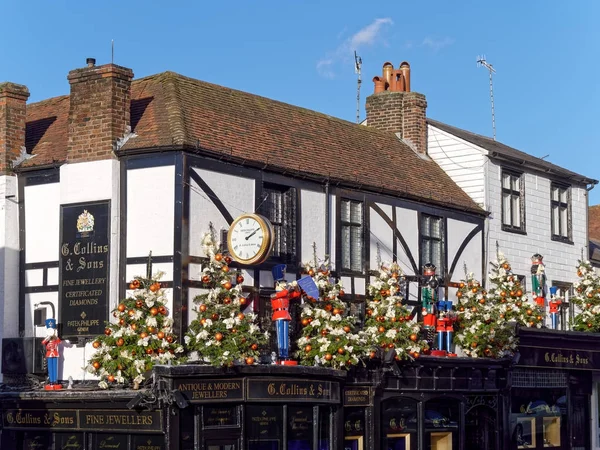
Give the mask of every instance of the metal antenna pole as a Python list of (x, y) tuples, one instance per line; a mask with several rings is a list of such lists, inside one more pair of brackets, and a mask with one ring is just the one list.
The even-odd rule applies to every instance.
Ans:
[(111, 63), (114, 64), (114, 40), (115, 39), (111, 40)]
[(492, 75), (496, 72), (492, 65), (487, 62), (484, 56), (478, 56), (477, 63), (478, 67), (482, 66), (488, 69), (489, 73), (490, 87), (490, 93), (491, 107), (492, 117), (493, 135), (493, 139), (496, 140), (496, 136), (495, 113), (494, 105), (493, 84), (493, 79)]
[(354, 51), (355, 61), (355, 72), (358, 76), (357, 83), (357, 95), (356, 118), (356, 124), (360, 123), (360, 90), (362, 81), (361, 78), (361, 73), (362, 61), (361, 57), (357, 55), (356, 51)]

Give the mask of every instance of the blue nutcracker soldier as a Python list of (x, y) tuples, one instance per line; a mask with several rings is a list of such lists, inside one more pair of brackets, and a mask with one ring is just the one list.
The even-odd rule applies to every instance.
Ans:
[(46, 338), (41, 342), (46, 348), (46, 355), (48, 370), (49, 383), (45, 386), (45, 390), (58, 390), (62, 389), (62, 385), (58, 381), (58, 369), (59, 345), (62, 341), (57, 334), (57, 323), (55, 318), (50, 318), (45, 321), (46, 327)]

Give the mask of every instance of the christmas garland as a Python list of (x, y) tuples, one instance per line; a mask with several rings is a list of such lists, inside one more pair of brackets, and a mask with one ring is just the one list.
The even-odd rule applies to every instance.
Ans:
[(600, 332), (600, 279), (589, 261), (579, 261), (577, 272), (579, 279), (574, 285), (574, 294), (571, 300), (579, 309), (578, 313), (572, 318), (572, 329), (576, 331), (591, 332)]

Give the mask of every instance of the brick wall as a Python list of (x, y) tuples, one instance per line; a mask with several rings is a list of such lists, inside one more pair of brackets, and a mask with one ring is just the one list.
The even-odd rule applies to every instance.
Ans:
[(416, 92), (403, 92), (385, 91), (369, 96), (366, 101), (366, 105), (367, 121), (368, 125), (379, 129), (396, 133), (400, 133), (403, 139), (412, 143), (417, 150), (421, 153), (427, 153), (427, 132), (426, 113), (427, 103), (424, 95)]
[(130, 124), (130, 89), (133, 73), (130, 69), (111, 64), (100, 66), (93, 66), (74, 70), (69, 73), (68, 78), (71, 85), (69, 118), (68, 123), (68, 139), (67, 162), (71, 163), (75, 162), (90, 161), (112, 158), (116, 140), (124, 135), (127, 128)]
[(5, 82), (7, 83), (0, 83), (0, 174), (5, 174), (10, 170), (11, 164), (20, 154), (21, 148), (25, 146), (26, 102), (29, 96), (29, 92), (27, 87), (21, 85)]

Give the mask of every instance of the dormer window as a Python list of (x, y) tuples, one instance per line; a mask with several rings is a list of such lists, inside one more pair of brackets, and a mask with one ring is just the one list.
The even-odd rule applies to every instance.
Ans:
[(572, 239), (571, 201), (571, 190), (569, 186), (552, 183), (551, 186), (551, 226), (552, 240), (561, 241), (571, 243)]

